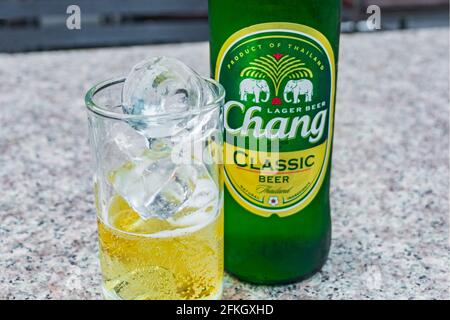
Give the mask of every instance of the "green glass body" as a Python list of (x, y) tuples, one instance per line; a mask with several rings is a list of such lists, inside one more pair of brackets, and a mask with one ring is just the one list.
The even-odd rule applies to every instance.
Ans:
[[(234, 200), (226, 188), (225, 193), (225, 269), (243, 281), (262, 284), (275, 284), (299, 281), (313, 274), (321, 268), (328, 255), (331, 239), (331, 225), (329, 195), (331, 160), (330, 156), (325, 178), (315, 198), (302, 210), (292, 215), (281, 218), (276, 215), (264, 217), (249, 213)], [(269, 22), (287, 22), (305, 25), (315, 29), (322, 33), (330, 43), (337, 60), (340, 29), (340, 0), (240, 0), (236, 1), (222, 0), (209, 0), (210, 46), (211, 68), (213, 77), (218, 54), (224, 43), (232, 34), (244, 28), (257, 24)]]

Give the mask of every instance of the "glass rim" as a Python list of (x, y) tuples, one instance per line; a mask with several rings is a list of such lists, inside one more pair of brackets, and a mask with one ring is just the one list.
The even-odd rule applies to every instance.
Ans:
[[(117, 78), (107, 79), (96, 84), (88, 90), (85, 96), (85, 104), (88, 110), (89, 111), (103, 117), (118, 120), (142, 120), (144, 119), (152, 121), (163, 119), (179, 119), (194, 115), (197, 115), (214, 109), (220, 107), (221, 103), (225, 97), (225, 89), (218, 81), (205, 77), (200, 77), (204, 80), (214, 85), (218, 90), (218, 96), (211, 102), (194, 111), (187, 111), (179, 113), (166, 113), (155, 115), (138, 115), (121, 113), (110, 111), (94, 102), (94, 98), (97, 93), (109, 87), (125, 81), (125, 77), (119, 77)], [(116, 105), (120, 107), (120, 104)]]

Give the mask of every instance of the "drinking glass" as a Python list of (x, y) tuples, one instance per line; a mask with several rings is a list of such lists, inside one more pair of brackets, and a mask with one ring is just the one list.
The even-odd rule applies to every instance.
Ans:
[(121, 96), (124, 79), (114, 79), (100, 83), (88, 91), (85, 100), (88, 112), (90, 144), (93, 158), (95, 205), (97, 213), (100, 262), (104, 297), (108, 299), (217, 299), (221, 296), (223, 273), (223, 192), (221, 171), (223, 136), (221, 108), (224, 100), (224, 89), (218, 82), (203, 78), (210, 90), (210, 98), (207, 104), (195, 110), (174, 114), (169, 113), (151, 116), (128, 114), (124, 113), (121, 104)]

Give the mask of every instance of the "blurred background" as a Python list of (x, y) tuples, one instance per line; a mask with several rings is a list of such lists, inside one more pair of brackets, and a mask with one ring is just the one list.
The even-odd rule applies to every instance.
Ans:
[[(0, 0), (0, 52), (17, 52), (77, 48), (179, 42), (204, 41), (208, 39), (207, 8), (207, 0)], [(448, 10), (449, 0), (342, 0), (343, 7), (342, 22), (342, 32), (367, 32), (366, 20), (369, 15), (366, 11), (370, 5), (378, 5), (382, 11), (381, 30), (387, 30), (447, 26), (449, 22)], [(72, 11), (68, 12), (68, 7), (75, 4), (81, 9), (81, 29), (67, 29), (66, 22)]]

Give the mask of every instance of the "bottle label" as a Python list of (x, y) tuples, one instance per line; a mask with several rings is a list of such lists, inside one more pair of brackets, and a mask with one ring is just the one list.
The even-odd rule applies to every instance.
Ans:
[(333, 128), (335, 85), (335, 60), (332, 48), (325, 36), (315, 29), (299, 24), (278, 22), (260, 24), (245, 28), (233, 34), (224, 44), (219, 53), (215, 70), (215, 77), (226, 89), (226, 103), (224, 107), (225, 145), (224, 151), (225, 159), (224, 170), (226, 187), (236, 202), (250, 212), (265, 217), (275, 214), (282, 218), (298, 212), (310, 203), (317, 194), (325, 178), (330, 157)]

